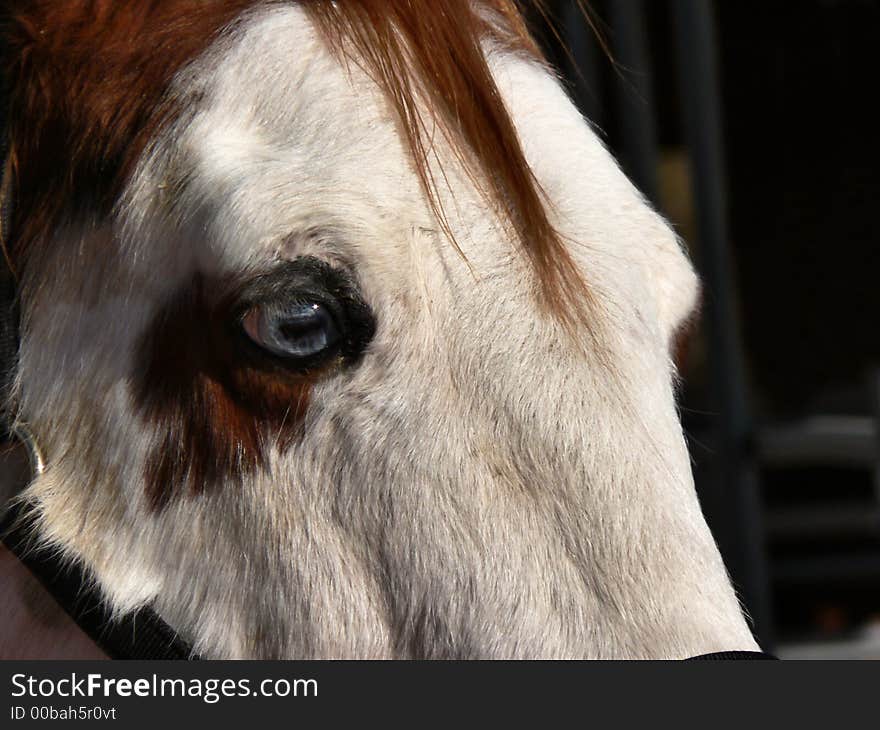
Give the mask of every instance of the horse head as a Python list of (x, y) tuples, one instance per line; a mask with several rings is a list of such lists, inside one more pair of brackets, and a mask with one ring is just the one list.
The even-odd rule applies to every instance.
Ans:
[(20, 0), (4, 12), (10, 106), (10, 171), (14, 193), (8, 254), (20, 286), (21, 342), (13, 393), (17, 419), (34, 434), (46, 466), (25, 491), (40, 539), (88, 568), (115, 613), (150, 605), (203, 655), (215, 657), (676, 657), (755, 646), (696, 496), (676, 405), (672, 342), (696, 304), (698, 281), (672, 230), (632, 186), (538, 53), (509, 0), (258, 2), (239, 0), (142, 2)]

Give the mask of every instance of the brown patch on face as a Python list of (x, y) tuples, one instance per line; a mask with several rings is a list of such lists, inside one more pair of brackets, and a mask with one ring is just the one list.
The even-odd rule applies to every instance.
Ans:
[(86, 211), (99, 217), (107, 214), (150, 139), (178, 112), (164, 98), (173, 75), (208, 46), (217, 34), (247, 8), (256, 4), (253, 0), (145, 0), (137, 2), (110, 0), (20, 0), (5, 4), (0, 12), (6, 88), (9, 95), (9, 134), (15, 182), (15, 201), (11, 223), (14, 256), (21, 257), (55, 226)]
[(142, 342), (138, 359), (145, 364), (136, 389), (136, 398), (144, 417), (164, 435), (148, 459), (145, 472), (148, 499), (154, 509), (161, 509), (180, 489), (196, 495), (216, 484), (241, 480), (267, 466), (268, 452), (274, 445), (284, 451), (294, 440), (308, 405), (310, 389), (316, 374), (302, 375), (264, 362), (250, 351), (239, 328), (235, 294), (214, 299), (211, 292), (230, 291), (229, 282), (208, 281), (198, 275), (157, 315)]

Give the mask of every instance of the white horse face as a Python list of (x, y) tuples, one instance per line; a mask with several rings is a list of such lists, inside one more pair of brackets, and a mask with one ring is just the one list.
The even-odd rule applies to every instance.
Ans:
[(45, 256), (25, 271), (23, 336), (19, 379), (21, 411), (43, 445), (49, 469), (29, 488), (41, 507), (44, 533), (90, 565), (113, 603), (123, 610), (148, 601), (200, 651), (212, 656), (673, 657), (754, 646), (694, 493), (688, 458), (675, 408), (670, 340), (695, 303), (697, 281), (670, 228), (647, 206), (547, 71), (535, 62), (487, 47), (489, 63), (556, 225), (593, 295), (592, 322), (571, 335), (538, 301), (534, 271), (440, 133), (430, 162), (447, 228), (434, 216), (382, 92), (356, 62), (345, 65), (324, 46), (301, 8), (284, 6), (254, 12), (176, 77), (171, 100), (188, 111), (152, 139), (110, 217), (57, 228)]

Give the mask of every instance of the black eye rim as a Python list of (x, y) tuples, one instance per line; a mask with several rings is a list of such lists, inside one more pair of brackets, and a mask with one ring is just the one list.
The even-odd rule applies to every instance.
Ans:
[[(279, 264), (248, 282), (238, 294), (233, 319), (238, 339), (251, 358), (264, 367), (302, 373), (325, 367), (335, 361), (351, 366), (360, 359), (376, 332), (376, 323), (372, 311), (363, 299), (353, 276), (346, 270), (332, 266), (323, 260), (309, 256), (303, 256)], [(244, 327), (244, 318), (256, 308), (281, 307), (292, 304), (318, 304), (328, 313), (338, 331), (338, 338), (332, 345), (323, 350), (308, 356), (286, 356), (262, 347), (247, 334)]]

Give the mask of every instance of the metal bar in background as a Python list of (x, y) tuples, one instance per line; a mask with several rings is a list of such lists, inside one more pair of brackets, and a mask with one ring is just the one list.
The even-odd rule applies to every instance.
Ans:
[(875, 497), (880, 504), (880, 365), (871, 369), (869, 376), (869, 380), (870, 396), (872, 400), (872, 412), (873, 418), (875, 446), (874, 473), (874, 481)]
[(721, 414), (717, 424), (715, 486), (723, 512), (710, 522), (725, 529), (715, 532), (739, 594), (753, 620), (755, 633), (766, 649), (774, 644), (767, 558), (756, 462), (753, 450), (754, 428), (749, 410), (742, 348), (733, 283), (734, 278), (728, 234), (726, 177), (713, 3), (706, 0), (671, 0), (680, 94), (686, 141), (690, 157), (701, 265), (704, 284), (704, 316), (709, 344), (710, 374), (717, 411)]
[(620, 158), (624, 170), (654, 207), (659, 207), (657, 163), (656, 115), (654, 101), (647, 27), (643, 0), (607, 0), (608, 18), (611, 30), (611, 45), (618, 68), (614, 85), (617, 126), (620, 133)]
[(578, 3), (573, 0), (560, 0), (555, 16), (559, 19), (559, 34), (569, 53), (561, 52), (558, 59), (558, 65), (564, 76), (570, 83), (574, 101), (583, 115), (597, 128), (604, 129), (605, 119), (603, 111), (601, 74), (604, 58), (592, 28), (588, 24)]

